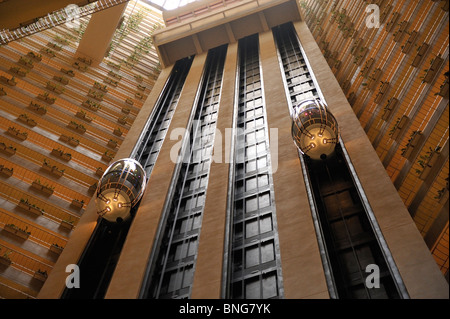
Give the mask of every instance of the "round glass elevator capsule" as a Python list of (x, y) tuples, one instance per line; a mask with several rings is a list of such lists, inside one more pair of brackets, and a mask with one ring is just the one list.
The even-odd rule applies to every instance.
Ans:
[(338, 124), (331, 112), (329, 112), (325, 104), (319, 99), (311, 99), (300, 102), (294, 109), (292, 116), (292, 126), (291, 133), (295, 144), (303, 154), (307, 155), (314, 160), (324, 159), (334, 153), (336, 145), (338, 141)]
[(146, 173), (140, 164), (135, 160), (130, 158), (126, 158), (113, 162), (106, 170), (99, 181), (96, 194), (97, 213), (103, 218), (111, 222), (122, 222), (126, 220), (130, 217), (130, 212), (142, 196), (146, 185)]

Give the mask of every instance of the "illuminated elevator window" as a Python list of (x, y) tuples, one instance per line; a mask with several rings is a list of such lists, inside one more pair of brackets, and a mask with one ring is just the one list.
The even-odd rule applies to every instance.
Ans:
[(226, 297), (235, 299), (244, 298), (281, 298), (283, 295), (281, 287), (281, 272), (279, 250), (277, 246), (278, 241), (275, 222), (275, 206), (272, 180), (265, 108), (261, 83), (258, 43), (258, 37), (256, 35), (240, 40), (239, 45), (239, 95), (236, 124), (238, 128), (234, 150), (234, 179), (232, 211), (233, 215), (231, 224), (229, 245), (230, 259)]
[(160, 226), (162, 230), (156, 241), (157, 245), (149, 268), (148, 279), (144, 283), (143, 298), (186, 298), (190, 297), (201, 225), (202, 215), (205, 202), (209, 172), (212, 156), (222, 83), (222, 78), (227, 46), (222, 46), (209, 51), (204, 70), (202, 84), (199, 90), (198, 100), (193, 110), (193, 117), (189, 125), (189, 142), (182, 152), (183, 160), (176, 167), (176, 173), (172, 180), (172, 191), (168, 196), (167, 207), (163, 213), (163, 219)]
[[(313, 193), (314, 205), (317, 212), (320, 225), (319, 235), (325, 244), (325, 253), (321, 252), (324, 264), (329, 262), (331, 269), (329, 288), (332, 297), (357, 299), (368, 298), (400, 298), (398, 286), (402, 281), (397, 277), (395, 282), (387, 264), (385, 254), (382, 249), (372, 227), (368, 214), (363, 204), (340, 144), (338, 144), (334, 156), (320, 160), (312, 160), (307, 156), (303, 156), (310, 188)], [(272, 29), (284, 72), (286, 90), (293, 106), (306, 99), (318, 97), (318, 92), (304, 58), (292, 22)], [(364, 282), (367, 276), (366, 265), (375, 264), (380, 268), (380, 288), (369, 289)]]

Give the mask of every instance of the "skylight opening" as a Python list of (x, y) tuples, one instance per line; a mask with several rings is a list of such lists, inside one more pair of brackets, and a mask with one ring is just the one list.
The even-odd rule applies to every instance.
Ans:
[(165, 10), (172, 10), (182, 6), (187, 5), (187, 4), (199, 0), (149, 0), (151, 1), (146, 1), (151, 4), (153, 4), (152, 3), (164, 9)]

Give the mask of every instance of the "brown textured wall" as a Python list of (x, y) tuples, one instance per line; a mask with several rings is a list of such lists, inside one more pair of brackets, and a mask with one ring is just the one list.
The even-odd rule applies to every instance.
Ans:
[(291, 126), (291, 121), (284, 87), (272, 32), (260, 33), (260, 51), (263, 75), (265, 99), (267, 110), (268, 127), (278, 129), (278, 150), (274, 150), (271, 144), (271, 155), (272, 163), (278, 160), (278, 167), (273, 177), (280, 248), (282, 273), (286, 299), (303, 298), (329, 298), (328, 292), (311, 215), (309, 204), (297, 151), (293, 143), (290, 130)]

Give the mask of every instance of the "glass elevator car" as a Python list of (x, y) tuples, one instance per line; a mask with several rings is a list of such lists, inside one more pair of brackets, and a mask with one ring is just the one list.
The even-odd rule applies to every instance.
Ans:
[(325, 104), (319, 99), (308, 99), (295, 106), (292, 116), (292, 134), (295, 144), (303, 154), (307, 154), (310, 158), (318, 160), (334, 153), (334, 150), (338, 141), (338, 126), (336, 120), (332, 114), (327, 108)]
[(126, 158), (117, 161), (110, 165), (105, 172), (99, 182), (96, 194), (96, 202), (99, 215), (110, 222), (121, 222), (129, 218), (131, 209), (139, 200), (142, 196), (146, 185), (146, 173), (140, 164), (135, 160), (130, 158)]

